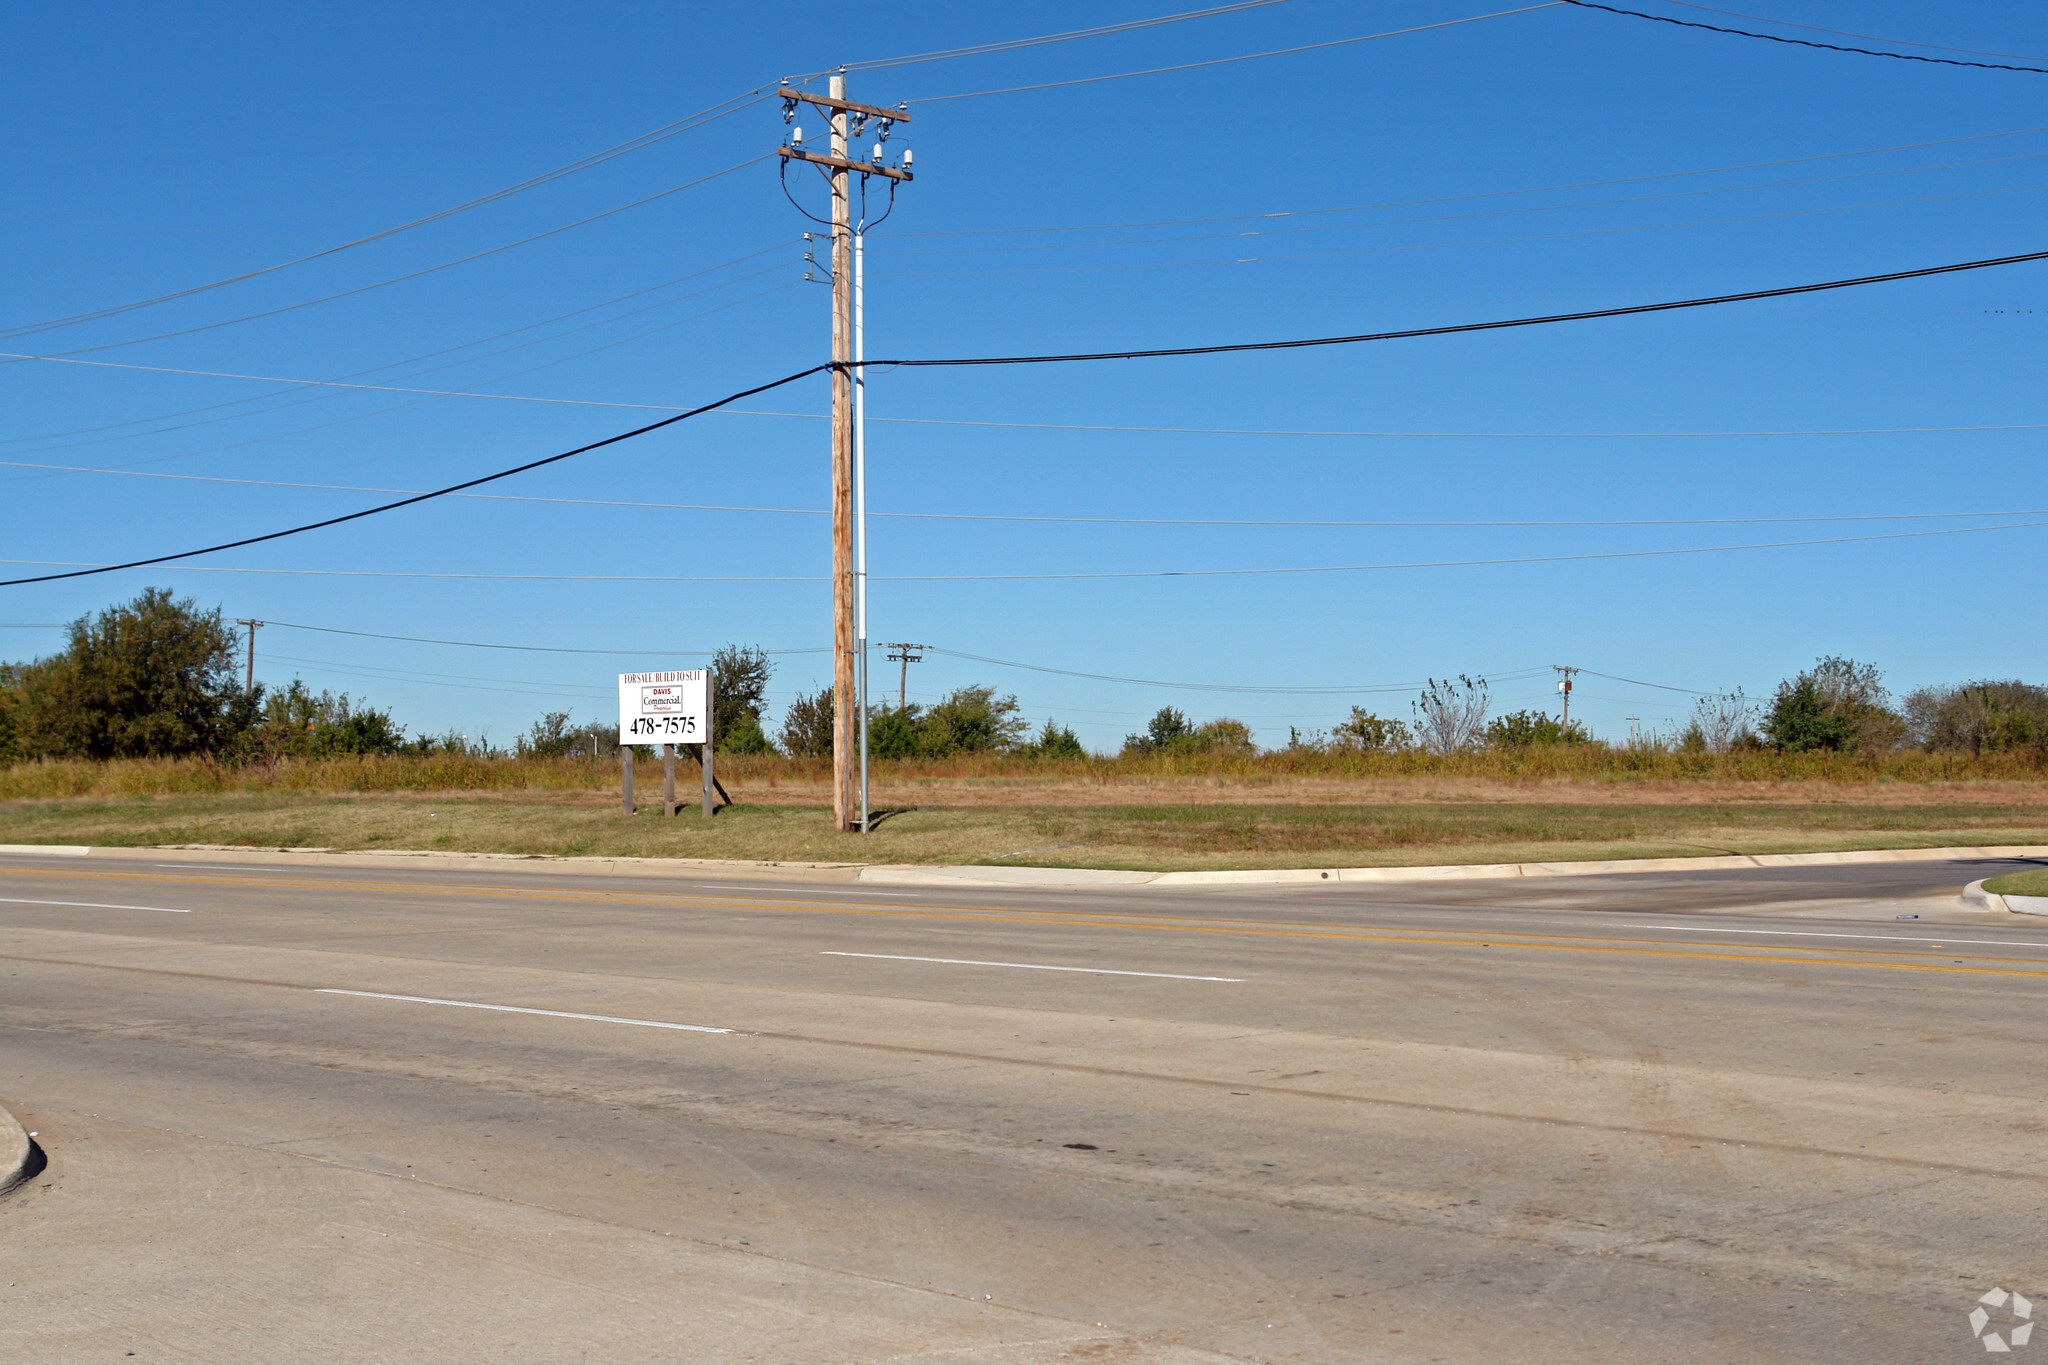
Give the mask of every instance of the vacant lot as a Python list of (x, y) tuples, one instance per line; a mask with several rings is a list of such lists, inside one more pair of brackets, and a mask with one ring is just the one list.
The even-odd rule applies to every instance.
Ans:
[(739, 785), (738, 803), (707, 823), (694, 809), (670, 821), (647, 809), (628, 819), (613, 793), (557, 790), (323, 793), (277, 791), (0, 801), (0, 842), (141, 845), (181, 843), (814, 861), (972, 863), (1160, 869), (1431, 864), (1445, 862), (1540, 861), (1927, 846), (2048, 843), (2048, 789), (2027, 782), (1822, 784), (1491, 782), (1478, 779), (1261, 782), (1160, 778), (1126, 784), (901, 781), (877, 788), (880, 826), (868, 839), (830, 831), (822, 788)]

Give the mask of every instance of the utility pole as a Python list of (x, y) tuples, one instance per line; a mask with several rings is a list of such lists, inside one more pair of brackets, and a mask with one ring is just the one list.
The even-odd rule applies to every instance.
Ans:
[(923, 662), (923, 652), (930, 646), (908, 643), (898, 643), (888, 646), (890, 652), (886, 656), (889, 661), (897, 661), (901, 663), (899, 686), (899, 711), (905, 709), (907, 702), (907, 669), (910, 663)]
[(259, 620), (237, 618), (236, 623), (247, 627), (247, 667), (245, 690), (249, 695), (254, 696), (254, 683), (253, 672), (255, 656), (256, 629), (266, 623)]
[[(856, 254), (859, 234), (869, 225), (865, 212), (867, 177), (882, 176), (889, 184), (892, 207), (895, 182), (912, 180), (908, 150), (899, 166), (885, 165), (882, 145), (897, 122), (909, 122), (908, 113), (847, 101), (844, 71), (830, 75), (825, 97), (786, 86), (778, 89), (786, 122), (793, 122), (799, 101), (816, 107), (827, 121), (828, 151), (823, 154), (803, 150), (803, 129), (796, 127), (789, 142), (778, 149), (784, 178), (792, 161), (816, 164), (829, 184), (830, 218), (813, 220), (830, 226), (832, 302), (831, 335), (831, 502), (833, 527), (834, 707), (834, 824), (842, 831), (866, 830), (864, 645), (865, 553), (856, 563), (856, 446), (859, 442), (854, 411)], [(880, 127), (868, 158), (850, 158), (850, 140), (863, 136), (872, 122)], [(862, 212), (857, 223), (853, 213), (850, 174), (861, 175)]]
[(1569, 730), (1569, 706), (1572, 687), (1572, 675), (1583, 670), (1577, 667), (1565, 666), (1552, 666), (1555, 671), (1562, 675), (1557, 687), (1562, 699), (1562, 711), (1561, 728)]
[(1631, 728), (1631, 734), (1630, 743), (1632, 748), (1637, 746), (1639, 741), (1638, 726), (1639, 717), (1634, 715), (1626, 716)]

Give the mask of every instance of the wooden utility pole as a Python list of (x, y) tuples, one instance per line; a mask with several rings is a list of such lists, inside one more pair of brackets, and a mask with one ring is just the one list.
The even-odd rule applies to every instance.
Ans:
[(829, 132), (828, 154), (807, 153), (797, 141), (778, 149), (783, 160), (818, 164), (830, 187), (832, 315), (831, 322), (831, 477), (834, 674), (833, 817), (836, 829), (849, 831), (861, 828), (858, 758), (865, 706), (858, 684), (854, 536), (854, 317), (853, 220), (849, 186), (852, 172), (906, 182), (913, 178), (908, 169), (884, 165), (878, 139), (872, 160), (849, 159), (849, 137), (859, 135), (872, 120), (880, 122), (884, 136), (893, 123), (909, 121), (907, 113), (847, 101), (844, 72), (830, 75), (826, 97), (783, 86), (778, 92), (789, 118), (798, 100), (816, 107), (825, 115)]
[(901, 665), (899, 680), (899, 712), (907, 707), (907, 668), (910, 663), (921, 662), (926, 645), (906, 643), (890, 644), (887, 658), (891, 661), (898, 661)]
[(248, 627), (247, 642), (247, 669), (245, 683), (245, 691), (253, 697), (254, 691), (253, 671), (255, 656), (256, 629), (265, 623), (259, 620), (238, 618), (236, 623)]
[(1553, 666), (1554, 671), (1561, 675), (1558, 687), (1562, 700), (1562, 709), (1561, 728), (1569, 730), (1569, 706), (1572, 687), (1572, 676), (1582, 669), (1570, 666)]

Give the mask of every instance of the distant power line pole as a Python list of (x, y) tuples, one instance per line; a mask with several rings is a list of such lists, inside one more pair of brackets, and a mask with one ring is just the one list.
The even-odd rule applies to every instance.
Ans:
[[(813, 105), (826, 119), (829, 149), (824, 154), (803, 150), (803, 129), (796, 125), (789, 142), (778, 148), (784, 178), (792, 160), (817, 165), (830, 186), (830, 218), (812, 218), (831, 227), (832, 482), (834, 655), (834, 823), (839, 830), (866, 830), (865, 557), (864, 523), (860, 528), (860, 556), (856, 557), (856, 501), (864, 507), (864, 446), (855, 418), (856, 392), (863, 379), (856, 343), (860, 250), (865, 227), (867, 177), (880, 175), (889, 183), (892, 208), (895, 182), (912, 180), (907, 149), (899, 167), (885, 164), (883, 146), (896, 122), (909, 122), (908, 112), (847, 101), (844, 70), (829, 77), (827, 96), (783, 86), (778, 90), (786, 123), (794, 123), (799, 102)], [(850, 157), (850, 141), (864, 136), (872, 123), (878, 130), (867, 158)], [(855, 220), (850, 193), (850, 173), (861, 176), (862, 214)]]
[(1558, 684), (1558, 690), (1562, 699), (1562, 709), (1561, 728), (1569, 729), (1569, 710), (1570, 698), (1573, 686), (1572, 676), (1583, 669), (1571, 666), (1552, 666), (1555, 671), (1562, 675)]
[(1638, 724), (1640, 717), (1634, 715), (1626, 716), (1631, 728), (1630, 742), (1631, 747), (1635, 747), (1639, 741)]
[(245, 691), (252, 696), (254, 692), (253, 672), (255, 656), (256, 630), (265, 623), (259, 620), (237, 618), (236, 623), (247, 627), (247, 668), (245, 686)]
[(886, 657), (891, 661), (898, 661), (901, 665), (899, 684), (899, 712), (907, 707), (907, 669), (910, 663), (923, 662), (923, 652), (930, 646), (907, 643), (896, 643), (888, 646), (889, 652)]

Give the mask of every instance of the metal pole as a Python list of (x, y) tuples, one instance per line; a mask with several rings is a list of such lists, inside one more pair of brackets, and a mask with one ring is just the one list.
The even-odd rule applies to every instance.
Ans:
[(856, 518), (856, 596), (858, 661), (860, 829), (864, 833), (870, 832), (868, 670), (868, 594), (865, 477), (864, 302), (863, 259), (864, 234), (856, 230), (853, 239), (854, 479)]

